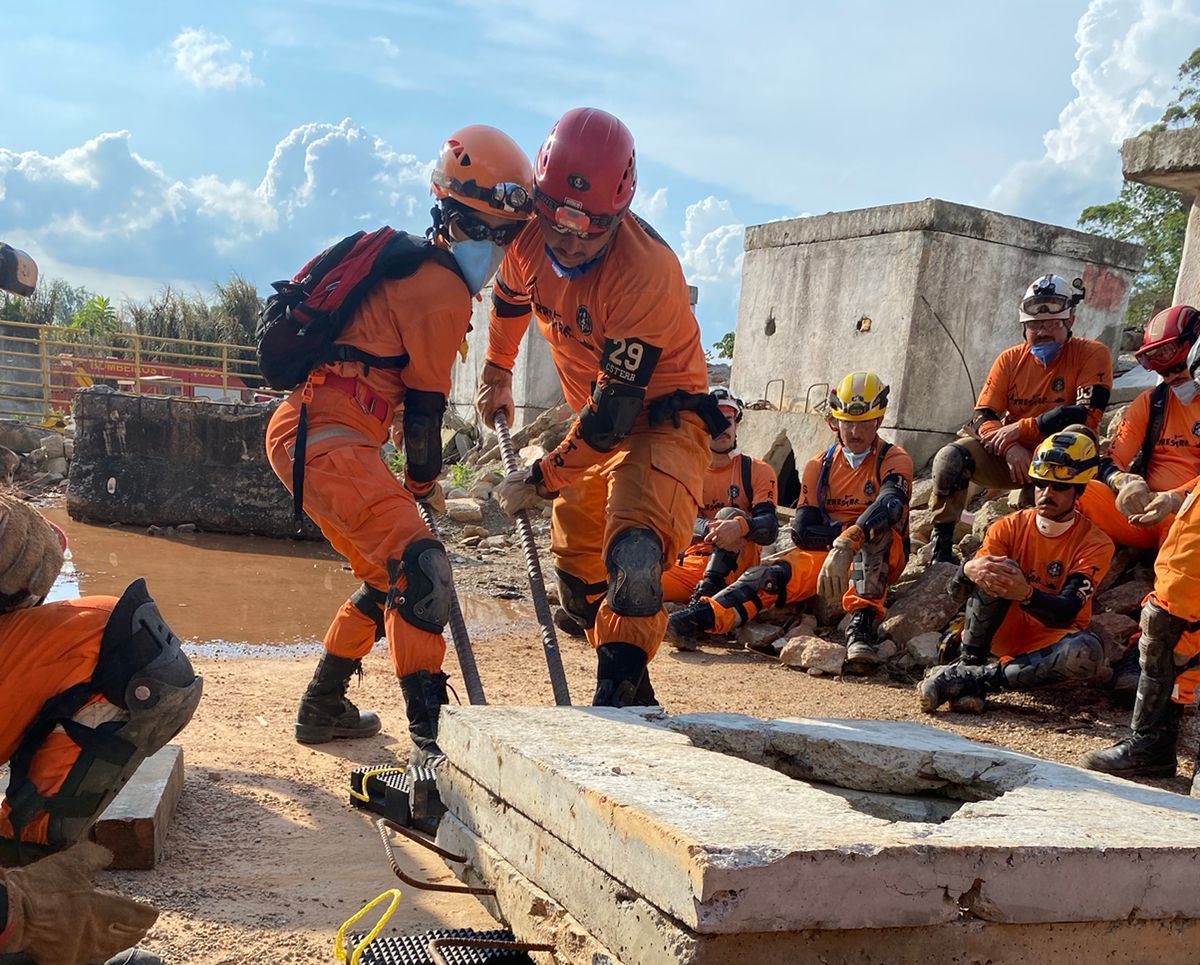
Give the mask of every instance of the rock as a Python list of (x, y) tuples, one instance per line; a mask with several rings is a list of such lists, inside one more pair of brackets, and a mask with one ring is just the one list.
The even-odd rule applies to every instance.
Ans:
[(197, 527), (195, 523), (183, 523), (176, 526), (176, 531), (181, 534), (195, 534), (197, 531)]
[(958, 543), (956, 547), (962, 560), (966, 561), (972, 559), (978, 552), (982, 545), (982, 540), (972, 532), (962, 538)]
[(938, 659), (938, 647), (940, 639), (940, 633), (930, 631), (911, 637), (906, 644), (906, 650), (915, 665), (922, 667), (927, 667), (935, 665)]
[(547, 451), (545, 447), (536, 443), (532, 443), (519, 450), (518, 457), (521, 463), (526, 466), (530, 466), (535, 462), (541, 459), (546, 455)]
[(67, 474), (69, 470), (69, 465), (65, 457), (59, 456), (48, 459), (43, 467), (45, 472), (53, 476), (64, 478)]
[(480, 545), (486, 548), (493, 549), (501, 549), (508, 546), (508, 538), (502, 535), (496, 535), (485, 537), (481, 540)]
[(482, 537), (476, 536), (470, 536), (460, 540), (460, 545), (470, 548), (474, 548), (480, 545)]
[(545, 583), (546, 597), (548, 602), (552, 605), (559, 605), (561, 601), (559, 588), (557, 580), (551, 580)]
[(485, 501), (490, 498), (497, 481), (493, 482), (489, 473), (485, 476), (476, 481), (470, 488), (469, 495), (478, 500)]
[(0, 445), (22, 455), (27, 455), (42, 445), (43, 435), (45, 430), (36, 428), (24, 423), (12, 420), (0, 420)]
[(1128, 649), (1130, 637), (1138, 630), (1138, 622), (1122, 613), (1112, 612), (1105, 612), (1093, 616), (1090, 627), (1100, 638), (1104, 646), (1106, 662), (1110, 664), (1117, 662)]
[(445, 497), (447, 500), (452, 499), (463, 499), (471, 497), (471, 493), (460, 487), (456, 486), (445, 491)]
[(975, 518), (972, 527), (972, 532), (981, 542), (987, 529), (994, 520), (1010, 514), (1013, 510), (1007, 497), (1003, 497), (986, 502), (975, 514)]
[(70, 438), (66, 438), (64, 441), (64, 456), (69, 460), (73, 459), (74, 453), (74, 440)]
[(460, 523), (481, 524), (483, 520), (482, 506), (474, 499), (468, 498), (446, 499), (446, 514), (452, 521)]
[(830, 602), (817, 595), (812, 602), (812, 609), (819, 625), (829, 626), (837, 623), (843, 616), (843, 610), (840, 601)]
[(840, 674), (845, 660), (846, 650), (844, 645), (827, 641), (815, 636), (800, 634), (788, 640), (779, 655), (780, 662), (787, 666), (805, 670), (815, 670), (833, 675)]
[(950, 581), (959, 568), (955, 563), (937, 563), (930, 565), (923, 575), (911, 584), (905, 595), (892, 606), (882, 628), (899, 645), (906, 646), (909, 640), (922, 633), (940, 630), (958, 609), (959, 604), (949, 596), (948, 589)]
[(878, 657), (880, 662), (886, 662), (890, 661), (897, 656), (898, 650), (897, 644), (891, 639), (886, 637), (878, 642)]
[(156, 525), (152, 525), (148, 527), (146, 532), (148, 536), (156, 537), (166, 535), (166, 530), (163, 528)]
[(931, 477), (914, 479), (910, 499), (910, 506), (915, 507), (924, 508), (928, 506), (932, 497), (933, 491), (933, 482)]
[[(1140, 579), (1136, 573), (1127, 573), (1141, 557), (1141, 551), (1133, 547), (1119, 546), (1114, 554), (1112, 562), (1109, 569), (1096, 591), (1097, 597), (1123, 580), (1128, 574), (1131, 579)], [(1153, 583), (1153, 577), (1143, 582)]]
[(484, 526), (472, 524), (468, 524), (463, 527), (461, 535), (464, 537), (478, 537), (482, 538), (490, 535), (489, 530)]
[(65, 446), (63, 437), (55, 432), (41, 438), (41, 448), (44, 449), (49, 459), (65, 458)]
[(1102, 611), (1110, 611), (1120, 614), (1129, 614), (1140, 613), (1143, 600), (1152, 589), (1152, 585), (1138, 580), (1133, 580), (1120, 584), (1097, 596), (1095, 603), (1095, 609)]
[(777, 625), (756, 620), (739, 628), (736, 635), (736, 641), (742, 648), (758, 650), (763, 648), (783, 635), (783, 629)]

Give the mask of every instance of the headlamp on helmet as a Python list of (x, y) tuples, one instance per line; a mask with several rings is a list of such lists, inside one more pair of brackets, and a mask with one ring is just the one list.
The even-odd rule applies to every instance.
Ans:
[(837, 387), (830, 392), (829, 401), (830, 417), (840, 421), (866, 421), (882, 418), (887, 410), (890, 389), (875, 373), (862, 371), (848, 374)]

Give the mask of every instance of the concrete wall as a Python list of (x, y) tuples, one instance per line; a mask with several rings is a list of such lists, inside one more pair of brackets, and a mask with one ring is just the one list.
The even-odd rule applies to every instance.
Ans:
[[(514, 397), (516, 404), (516, 427), (523, 425), (563, 400), (561, 386), (552, 360), (548, 343), (538, 333), (536, 324), (532, 322), (522, 342), (514, 373)], [(453, 369), (450, 403), (456, 414), (468, 422), (476, 422), (473, 401), (481, 370), (485, 362), (491, 301), (491, 287), (484, 289), (482, 300), (475, 300), (472, 321), (472, 330), (468, 335), (469, 351), (465, 362), (456, 362)]]
[(892, 400), (884, 426), (889, 437), (909, 449), (919, 467), (967, 421), (989, 367), (1002, 349), (1021, 340), (1016, 305), (1031, 279), (1047, 271), (1084, 279), (1089, 295), (1078, 311), (1075, 333), (1117, 346), (1132, 277), (1142, 262), (1141, 248), (1075, 231), (936, 200), (928, 200), (767, 224), (748, 228), (731, 386), (747, 403), (764, 397), (783, 411), (776, 420), (749, 413), (742, 434), (743, 448), (760, 457), (782, 430), (799, 450), (798, 462), (829, 443), (818, 415), (831, 386), (852, 369), (875, 369), (892, 387)]
[[(75, 520), (163, 526), (193, 523), (205, 531), (243, 533), (277, 537), (294, 535), (291, 497), (270, 468), (263, 448), (267, 423), (276, 405), (208, 404), (184, 400), (132, 395), (94, 387), (79, 392), (75, 398), (76, 438), (68, 485), (67, 510)], [(305, 537), (321, 538), (314, 525), (305, 517)]]

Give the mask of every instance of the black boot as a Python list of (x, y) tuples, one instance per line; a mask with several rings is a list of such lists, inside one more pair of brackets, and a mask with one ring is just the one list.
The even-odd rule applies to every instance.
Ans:
[(1112, 687), (1115, 693), (1123, 695), (1135, 695), (1137, 691), (1141, 673), (1138, 646), (1134, 645), (1128, 647), (1122, 656), (1113, 667)]
[(398, 678), (405, 701), (410, 735), (413, 745), (409, 763), (414, 766), (434, 766), (445, 756), (437, 743), (439, 711), (441, 706), (448, 703), (447, 674), (423, 670)]
[(943, 704), (963, 700), (965, 709), (990, 694), (1004, 689), (1003, 672), (1001, 664), (975, 665), (957, 663), (931, 668), (918, 685), (918, 693), (922, 710), (930, 714)]
[(340, 657), (325, 652), (299, 705), (294, 735), (299, 743), (318, 744), (337, 739), (349, 739), (370, 737), (380, 732), (381, 726), (380, 718), (374, 712), (361, 712), (346, 696), (350, 678), (361, 670), (361, 661)]
[(954, 534), (956, 526), (956, 522), (934, 523), (931, 541), (932, 548), (931, 563), (947, 562), (954, 563), (960, 562), (954, 549)]
[(586, 631), (563, 607), (559, 606), (554, 609), (552, 618), (557, 628), (569, 636), (576, 638), (586, 638)]
[(843, 671), (848, 674), (867, 675), (874, 671), (879, 662), (877, 627), (878, 617), (874, 610), (868, 607), (853, 611), (846, 633), (847, 654)]
[(691, 605), (670, 615), (664, 639), (674, 648), (686, 651), (694, 651), (698, 649), (701, 637), (715, 626), (715, 616), (711, 606), (706, 600)]
[(162, 958), (141, 949), (129, 949), (109, 959), (104, 965), (162, 965)]
[(631, 644), (620, 642), (605, 643), (597, 648), (597, 687), (593, 700), (593, 706), (623, 707), (652, 705), (654, 701), (654, 691), (648, 680), (647, 655), (644, 650)]
[(704, 573), (692, 594), (691, 603), (695, 604), (705, 597), (713, 597), (728, 585), (729, 579), (737, 570), (738, 562), (738, 554), (718, 547), (713, 549)]

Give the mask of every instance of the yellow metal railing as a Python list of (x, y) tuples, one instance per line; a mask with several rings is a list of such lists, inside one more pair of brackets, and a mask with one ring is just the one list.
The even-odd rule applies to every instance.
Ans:
[(13, 418), (49, 426), (61, 425), (71, 410), (74, 394), (81, 388), (99, 384), (140, 395), (180, 398), (200, 402), (253, 402), (279, 395), (264, 384), (258, 369), (253, 346), (153, 336), (121, 331), (97, 339), (77, 329), (0, 320), (0, 418)]

